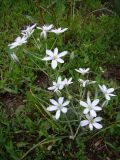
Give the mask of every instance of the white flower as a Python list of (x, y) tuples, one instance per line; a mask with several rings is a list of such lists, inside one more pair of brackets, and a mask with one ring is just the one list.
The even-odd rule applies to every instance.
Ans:
[(114, 91), (114, 88), (112, 88), (106, 89), (108, 88), (104, 85), (100, 86), (102, 85), (99, 85), (100, 90), (102, 91), (105, 96), (106, 99), (109, 100), (110, 100), (111, 95), (112, 96), (116, 96), (115, 95), (111, 93)]
[(67, 112), (67, 108), (64, 106), (66, 106), (71, 102), (69, 101), (65, 101), (64, 103), (64, 97), (60, 97), (58, 100), (58, 102), (53, 99), (50, 99), (50, 102), (53, 104), (51, 105), (46, 109), (51, 112), (52, 111), (56, 111), (55, 118), (55, 119), (59, 119), (60, 117), (61, 112), (66, 113)]
[(42, 30), (41, 35), (42, 36), (40, 37), (47, 38), (47, 32), (48, 32), (54, 27), (52, 23), (51, 25), (45, 25), (41, 27), (37, 27), (37, 28)]
[(19, 60), (15, 53), (14, 52), (11, 54), (10, 55), (13, 61), (18, 62), (19, 62)]
[(27, 42), (27, 41), (26, 37), (22, 36), (24, 37), (17, 37), (14, 42), (8, 45), (10, 48), (11, 49), (16, 48), (14, 47), (20, 46), (25, 43)]
[(53, 53), (51, 50), (46, 50), (46, 54), (49, 55), (41, 60), (50, 61), (48, 60), (52, 61), (51, 64), (51, 65), (54, 70), (57, 66), (57, 62), (62, 63), (64, 63), (64, 60), (60, 58), (64, 56), (69, 52), (65, 51), (64, 51), (60, 53), (58, 53), (58, 48), (55, 48)]
[(87, 69), (83, 68), (78, 68), (80, 69), (76, 69), (74, 70), (82, 74), (83, 75), (87, 74), (87, 72), (88, 74), (90, 69), (88, 67)]
[(96, 117), (97, 116), (96, 111), (98, 111), (102, 110), (102, 108), (96, 105), (99, 103), (99, 99), (95, 99), (92, 103), (89, 97), (88, 95), (87, 99), (87, 103), (83, 101), (80, 101), (80, 105), (86, 108), (84, 109), (83, 113), (85, 114), (88, 114), (90, 111), (90, 115), (94, 117)]
[(93, 130), (93, 126), (94, 127), (98, 129), (101, 129), (102, 127), (102, 125), (97, 122), (99, 122), (103, 119), (101, 117), (97, 117), (95, 118), (91, 116), (87, 115), (86, 116), (87, 120), (84, 120), (80, 122), (80, 125), (83, 126), (89, 125), (90, 130)]
[(80, 79), (78, 80), (81, 84), (81, 86), (86, 87), (86, 85), (93, 84), (97, 82), (95, 81), (93, 81)]
[(31, 36), (35, 29), (34, 29), (36, 25), (35, 23), (34, 25), (30, 26), (26, 26), (28, 27), (24, 30), (22, 30), (21, 34), (25, 37), (27, 38)]
[(58, 35), (61, 33), (65, 32), (65, 31), (69, 29), (67, 28), (62, 29), (61, 27), (57, 29), (52, 29), (51, 32), (56, 33)]
[(67, 86), (73, 83), (72, 81), (72, 77), (67, 80), (65, 77), (64, 81), (64, 85), (68, 85)]
[(58, 77), (58, 78), (57, 82), (53, 82), (53, 86), (48, 88), (48, 90), (54, 90), (55, 93), (57, 90), (62, 90), (64, 88), (64, 84), (61, 78), (62, 77)]

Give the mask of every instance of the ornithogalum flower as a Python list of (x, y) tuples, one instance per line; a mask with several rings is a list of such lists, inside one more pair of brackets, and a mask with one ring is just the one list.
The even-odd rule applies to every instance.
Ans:
[(54, 90), (55, 93), (57, 90), (62, 90), (64, 87), (64, 83), (61, 78), (62, 77), (58, 77), (57, 82), (53, 82), (53, 86), (49, 87), (48, 90)]
[(82, 126), (90, 125), (89, 126), (90, 130), (93, 130), (93, 126), (94, 127), (98, 129), (101, 129), (102, 127), (102, 125), (97, 122), (99, 122), (103, 119), (101, 117), (97, 117), (95, 118), (89, 115), (86, 115), (86, 120), (81, 121), (80, 124)]
[(51, 66), (54, 70), (57, 66), (58, 61), (60, 63), (64, 63), (64, 60), (60, 58), (64, 56), (69, 52), (65, 51), (64, 51), (60, 53), (58, 53), (58, 48), (55, 48), (53, 52), (50, 50), (46, 50), (46, 54), (49, 55), (41, 60), (50, 61), (51, 61)]
[(12, 60), (16, 62), (19, 62), (19, 60), (15, 53), (13, 52), (14, 53), (10, 54)]
[(68, 79), (66, 77), (63, 82), (65, 86), (66, 84), (67, 86), (73, 83), (72, 81), (72, 77)]
[(82, 74), (83, 75), (87, 74), (87, 72), (88, 74), (90, 69), (88, 68), (84, 69), (86, 68), (78, 68), (80, 69), (76, 69), (74, 70)]
[(84, 107), (85, 107), (85, 108), (83, 112), (84, 114), (88, 114), (90, 111), (90, 115), (93, 117), (96, 117), (97, 116), (96, 111), (98, 111), (102, 110), (102, 108), (96, 105), (99, 103), (99, 99), (95, 99), (92, 103), (89, 97), (88, 95), (87, 99), (87, 102), (81, 101), (80, 100), (80, 105)]
[(48, 32), (54, 27), (53, 24), (49, 24), (51, 25), (45, 25), (41, 27), (36, 27), (41, 30), (42, 30), (41, 35), (40, 33), (41, 37), (46, 38), (47, 38), (47, 32)]
[(105, 96), (106, 99), (109, 100), (110, 100), (111, 95), (112, 96), (116, 96), (115, 95), (111, 93), (114, 92), (114, 88), (109, 88), (109, 89), (104, 85), (100, 86), (102, 85), (99, 85), (100, 90), (102, 91)]
[(62, 29), (61, 27), (57, 29), (53, 29), (50, 31), (58, 35), (66, 31), (67, 29), (68, 31), (68, 28), (64, 28)]
[(53, 104), (51, 105), (46, 109), (51, 112), (52, 111), (56, 111), (55, 118), (56, 120), (60, 118), (60, 116), (61, 112), (66, 113), (67, 112), (67, 108), (64, 106), (66, 106), (71, 102), (69, 101), (65, 101), (64, 103), (64, 97), (60, 97), (58, 100), (58, 103), (56, 100), (52, 99), (50, 99), (50, 102)]
[(29, 38), (31, 36), (35, 29), (36, 25), (37, 24), (33, 24), (35, 25), (29, 26), (28, 25), (26, 29), (21, 31), (21, 33), (24, 37)]
[(25, 43), (27, 43), (27, 41), (26, 37), (22, 36), (24, 37), (17, 37), (14, 42), (8, 45), (10, 48), (11, 49), (16, 48), (14, 47), (20, 46)]
[(93, 81), (80, 79), (77, 81), (79, 81), (82, 87), (86, 87), (86, 85), (93, 84), (97, 82), (95, 81)]

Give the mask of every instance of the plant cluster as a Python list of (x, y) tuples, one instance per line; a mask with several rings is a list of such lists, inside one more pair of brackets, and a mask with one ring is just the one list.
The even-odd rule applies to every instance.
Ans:
[[(49, 66), (48, 62), (47, 61), (51, 63), (51, 68), (49, 67), (50, 70), (53, 69), (54, 73), (57, 68), (58, 77), (54, 77), (55, 81), (54, 79), (52, 86), (48, 87), (49, 92), (54, 92), (56, 98), (54, 99), (50, 99), (50, 103), (51, 103), (46, 109), (46, 110), (55, 114), (51, 117), (55, 120), (59, 120), (61, 116), (62, 112), (65, 115), (66, 121), (67, 122), (71, 132), (71, 134), (70, 138), (73, 139), (75, 138), (78, 132), (80, 127), (86, 126), (88, 125), (90, 130), (93, 130), (94, 126), (97, 129), (101, 129), (103, 124), (99, 124), (103, 118), (98, 116), (98, 112), (103, 110), (105, 106), (107, 106), (108, 103), (112, 96), (116, 96), (112, 93), (114, 92), (114, 88), (108, 88), (104, 85), (97, 84), (97, 82), (92, 80), (88, 79), (90, 72), (90, 68), (83, 68), (75, 69), (75, 74), (79, 74), (79, 77), (78, 82), (73, 82), (74, 77), (67, 78), (65, 77), (62, 81), (62, 76), (59, 71), (60, 69), (59, 63), (63, 64), (65, 60), (61, 59), (66, 55), (70, 55), (69, 51), (65, 51), (59, 52), (59, 51), (57, 47), (52, 51), (53, 50), (47, 48), (47, 44), (46, 47), (46, 53), (45, 57), (41, 59), (38, 57), (41, 61), (46, 61), (47, 66)], [(33, 38), (39, 49), (39, 43), (38, 45), (37, 40), (33, 35), (34, 31), (35, 31), (37, 24), (33, 24), (35, 25), (29, 26), (28, 25), (26, 29), (21, 31), (21, 33), (22, 37), (17, 37), (14, 42), (8, 45), (10, 49), (14, 50), (13, 49), (26, 43), (31, 35)], [(60, 28), (56, 29), (53, 28), (53, 24), (49, 24), (51, 25), (45, 25), (41, 27), (36, 28), (41, 30), (41, 31), (40, 35), (42, 40), (43, 39), (47, 39), (49, 33), (54, 33), (57, 37), (61, 34), (68, 30), (68, 28)], [(71, 122), (76, 120), (77, 118), (78, 126), (76, 129), (76, 131), (74, 134)], [(19, 60), (14, 51), (11, 55), (11, 58), (16, 62), (20, 61)], [(74, 83), (78, 83), (78, 90), (74, 91), (74, 88), (69, 88), (69, 85), (74, 85)], [(56, 38), (55, 41), (53, 45), (51, 46), (55, 46), (56, 42)], [(65, 100), (67, 95), (69, 99)], [(92, 84), (93, 86), (92, 88), (90, 87)], [(73, 120), (71, 120), (71, 117), (73, 117)], [(95, 88), (95, 91), (92, 89), (93, 88)]]

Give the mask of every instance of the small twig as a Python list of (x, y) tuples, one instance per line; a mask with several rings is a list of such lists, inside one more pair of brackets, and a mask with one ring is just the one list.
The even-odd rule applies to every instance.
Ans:
[(36, 148), (44, 144), (50, 143), (51, 142), (60, 140), (61, 138), (65, 138), (67, 137), (62, 137), (60, 138), (59, 138), (48, 140), (44, 139), (46, 140), (43, 140), (32, 147), (24, 154), (20, 160), (22, 160), (32, 151)]
[(101, 11), (103, 11), (103, 10), (108, 12), (112, 14), (114, 14), (116, 13), (111, 10), (107, 8), (100, 8), (102, 9), (98, 9), (93, 11), (88, 14), (87, 18), (93, 13)]

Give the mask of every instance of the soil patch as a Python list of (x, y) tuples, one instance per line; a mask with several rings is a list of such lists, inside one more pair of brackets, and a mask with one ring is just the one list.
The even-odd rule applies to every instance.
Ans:
[(104, 78), (108, 80), (111, 79), (118, 80), (116, 81), (120, 82), (120, 65), (110, 64), (105, 64), (104, 67), (106, 70), (103, 75)]
[(0, 96), (0, 101), (4, 104), (5, 108), (5, 112), (6, 111), (8, 115), (12, 116), (12, 115), (21, 111), (24, 107), (25, 103), (24, 96), (22, 94), (16, 95), (14, 95), (9, 93), (5, 93)]

